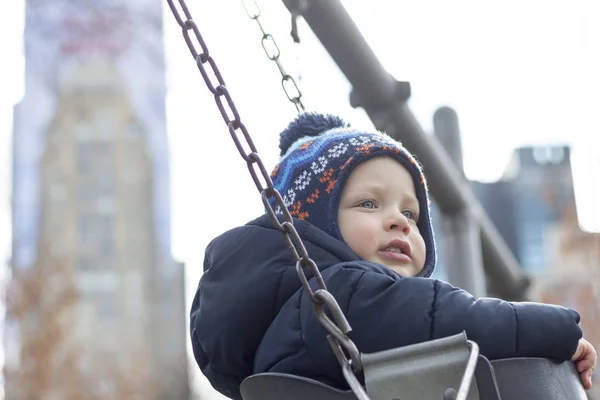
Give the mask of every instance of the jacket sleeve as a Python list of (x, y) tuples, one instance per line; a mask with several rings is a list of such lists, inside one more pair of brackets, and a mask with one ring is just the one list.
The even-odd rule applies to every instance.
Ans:
[(490, 359), (517, 357), (539, 357), (566, 360), (571, 358), (582, 335), (578, 312), (562, 307), (536, 303), (513, 303), (491, 298), (474, 299), (470, 294), (447, 283), (438, 280), (425, 278), (398, 278), (375, 272), (363, 271), (348, 304), (347, 314), (349, 322), (353, 329), (351, 336), (361, 351), (367, 353), (445, 337), (465, 331), (469, 339), (479, 344), (481, 353)]

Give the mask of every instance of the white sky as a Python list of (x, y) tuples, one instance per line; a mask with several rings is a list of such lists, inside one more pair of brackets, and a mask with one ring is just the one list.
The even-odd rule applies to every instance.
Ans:
[[(446, 104), (456, 109), (460, 118), (466, 174), (471, 179), (489, 181), (499, 178), (514, 147), (532, 144), (571, 144), (574, 148), (574, 168), (581, 224), (587, 229), (600, 230), (600, 211), (590, 205), (600, 203), (600, 28), (600, 3), (595, 0), (466, 1), (348, 0), (343, 2), (384, 65), (397, 79), (412, 82), (411, 108), (427, 132), (431, 130), (431, 118), (436, 108)], [(172, 169), (173, 253), (188, 266), (188, 301), (200, 276), (204, 248), (209, 240), (225, 230), (260, 215), (263, 207), (245, 166), (233, 144), (212, 97), (208, 92), (165, 1), (164, 5), (168, 87), (167, 110)], [(258, 26), (246, 16), (241, 1), (187, 1), (268, 169), (278, 161), (278, 134), (295, 115), (295, 108), (285, 100), (276, 66), (263, 54)], [(304, 23), (300, 24), (301, 45), (291, 44), (289, 15), (280, 1), (262, 1), (262, 22), (280, 46), (284, 65), (289, 72), (301, 71), (304, 102), (309, 109), (338, 113), (357, 125), (371, 126), (363, 112), (348, 106), (349, 84)], [(10, 246), (10, 189), (12, 105), (23, 96), (23, 60), (22, 52), (23, 0), (5, 1), (0, 17), (0, 50), (3, 55), (0, 100), (0, 258), (7, 260)]]

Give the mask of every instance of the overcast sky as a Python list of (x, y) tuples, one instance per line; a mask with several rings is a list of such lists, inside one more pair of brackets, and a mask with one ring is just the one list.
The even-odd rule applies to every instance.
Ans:
[[(371, 1), (349, 0), (343, 2), (385, 67), (399, 80), (411, 81), (413, 94), (409, 104), (426, 131), (431, 131), (431, 115), (442, 104), (457, 109), (461, 127), (466, 175), (471, 179), (489, 181), (499, 178), (514, 147), (535, 144), (567, 144), (573, 146), (575, 177), (581, 223), (585, 228), (600, 230), (600, 212), (590, 204), (600, 204), (600, 73), (600, 3), (594, 0), (557, 1), (541, 0), (492, 2), (476, 0)], [(164, 10), (168, 89), (167, 110), (172, 169), (173, 253), (188, 265), (188, 299), (192, 295), (200, 275), (204, 248), (209, 240), (225, 230), (254, 218), (262, 212), (261, 202), (245, 166), (233, 144), (212, 97), (208, 92), (165, 2)], [(278, 133), (295, 114), (295, 108), (285, 100), (276, 66), (263, 54), (258, 26), (247, 17), (240, 1), (211, 1), (187, 0), (191, 10), (268, 168), (276, 164)], [(349, 84), (304, 23), (300, 22), (301, 45), (291, 44), (289, 15), (281, 2), (262, 2), (262, 22), (280, 46), (285, 68), (295, 76), (300, 73), (305, 104), (309, 109), (338, 113), (358, 126), (372, 126), (362, 111), (348, 106)], [(0, 49), (3, 56), (0, 99), (0, 255), (6, 260), (10, 246), (10, 138), (12, 130), (12, 105), (23, 96), (23, 58), (22, 54), (23, 0), (5, 2), (0, 17)]]

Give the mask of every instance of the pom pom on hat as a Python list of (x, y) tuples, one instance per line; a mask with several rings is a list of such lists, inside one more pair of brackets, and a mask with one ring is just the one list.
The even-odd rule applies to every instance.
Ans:
[(339, 128), (346, 128), (351, 126), (338, 116), (313, 112), (307, 112), (298, 115), (280, 135), (280, 142), (279, 147), (281, 151), (280, 156), (284, 155), (293, 143), (302, 138), (307, 137), (315, 137), (332, 129)]

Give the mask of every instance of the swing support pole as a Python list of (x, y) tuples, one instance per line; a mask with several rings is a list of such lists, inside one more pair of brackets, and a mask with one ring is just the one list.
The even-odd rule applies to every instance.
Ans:
[[(488, 288), (490, 292), (499, 297), (510, 300), (526, 300), (526, 292), (529, 282), (521, 267), (470, 188), (469, 184), (435, 136), (425, 133), (406, 103), (410, 95), (410, 86), (408, 82), (399, 82), (386, 71), (339, 0), (314, 0), (305, 2), (301, 15), (354, 88), (349, 98), (352, 106), (364, 108), (376, 128), (384, 131), (403, 143), (420, 161), (426, 168), (430, 191), (441, 211), (448, 216), (468, 212), (479, 226), (480, 237), (484, 268), (489, 278)], [(282, 0), (289, 10), (297, 14), (298, 0)]]

